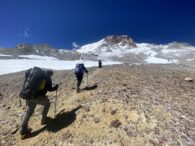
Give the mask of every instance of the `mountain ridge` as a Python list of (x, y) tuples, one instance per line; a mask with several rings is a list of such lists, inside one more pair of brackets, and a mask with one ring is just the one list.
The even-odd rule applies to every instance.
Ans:
[[(190, 43), (173, 42), (166, 44), (160, 44), (141, 43), (137, 43), (130, 37), (126, 35), (110, 35), (96, 42), (89, 44), (84, 45), (79, 48), (75, 50), (62, 49), (58, 49), (54, 48), (47, 44), (40, 44), (36, 45), (28, 44), (19, 44), (13, 49), (0, 49), (0, 53), (5, 55), (1, 55), (0, 58), (21, 58), (20, 55), (32, 55), (49, 56), (54, 57), (61, 60), (77, 60), (81, 59), (90, 60), (97, 60), (101, 59), (104, 60), (108, 60), (119, 61), (127, 63), (150, 63), (152, 62), (147, 60), (159, 60), (159, 64), (161, 61), (169, 63), (170, 60), (181, 61), (185, 61), (190, 59), (195, 58), (195, 47), (189, 44)], [(12, 55), (10, 56), (4, 56), (6, 55)]]

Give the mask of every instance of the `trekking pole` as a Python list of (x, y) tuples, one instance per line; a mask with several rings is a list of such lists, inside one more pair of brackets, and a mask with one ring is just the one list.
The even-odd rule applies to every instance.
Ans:
[(56, 110), (57, 100), (57, 89), (56, 92), (55, 104), (54, 107), (55, 105), (54, 114), (54, 118), (56, 114)]

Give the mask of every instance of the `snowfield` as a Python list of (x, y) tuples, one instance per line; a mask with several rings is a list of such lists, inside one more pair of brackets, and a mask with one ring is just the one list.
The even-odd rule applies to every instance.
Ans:
[[(83, 62), (87, 68), (88, 67), (98, 66), (98, 62), (92, 61), (83, 61), (79, 60), (71, 61), (55, 60), (54, 60), (50, 58), (44, 57), (48, 59), (46, 60), (40, 60), (40, 59), (35, 60), (35, 58), (31, 59), (16, 59), (0, 60), (0, 67), (1, 65), (0, 71), (0, 75), (17, 72), (21, 71), (26, 70), (35, 66), (43, 68), (51, 69), (56, 70), (67, 70), (74, 69), (76, 64), (79, 63)], [(103, 62), (103, 65), (122, 64), (119, 62), (113, 62), (109, 61), (111, 62)], [(38, 58), (37, 55), (36, 58)]]

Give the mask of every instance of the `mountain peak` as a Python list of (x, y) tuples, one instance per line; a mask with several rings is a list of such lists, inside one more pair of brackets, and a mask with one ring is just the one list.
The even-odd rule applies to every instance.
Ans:
[(108, 36), (104, 39), (107, 43), (112, 44), (116, 44), (121, 43), (121, 45), (124, 45), (122, 46), (127, 45), (128, 45), (132, 47), (136, 47), (136, 45), (133, 40), (132, 38), (131, 38), (127, 35), (111, 35), (109, 36)]

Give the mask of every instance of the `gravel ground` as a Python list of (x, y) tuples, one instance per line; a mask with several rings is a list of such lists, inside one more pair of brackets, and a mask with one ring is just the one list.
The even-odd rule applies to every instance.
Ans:
[[(82, 86), (83, 90), (77, 94), (75, 90), (75, 77), (72, 71), (55, 71), (53, 78), (53, 83), (62, 83), (58, 92), (57, 105), (57, 114), (54, 118), (54, 105), (56, 94), (55, 92), (48, 94), (51, 103), (51, 107), (48, 115), (51, 119), (50, 123), (45, 126), (40, 126), (40, 115), (42, 110), (42, 106), (37, 106), (36, 110), (29, 123), (29, 125), (33, 130), (30, 138), (21, 141), (17, 130), (20, 123), (21, 117), (25, 109), (25, 101), (19, 99), (18, 94), (23, 84), (24, 76), (24, 72), (22, 72), (0, 76), (0, 145), (5, 146), (15, 145), (20, 146), (26, 145), (31, 146), (92, 146), (90, 145), (99, 146), (141, 146), (145, 145), (150, 146), (179, 146), (184, 145), (189, 146), (193, 146), (195, 142), (195, 114), (194, 110), (195, 104), (195, 83), (184, 81), (185, 77), (190, 77), (195, 80), (195, 72), (190, 71), (174, 65), (131, 65), (126, 64), (122, 65), (116, 65), (103, 67), (102, 69), (94, 68), (89, 69), (88, 82), (85, 74)], [(97, 88), (93, 88), (93, 84), (97, 84)]]

